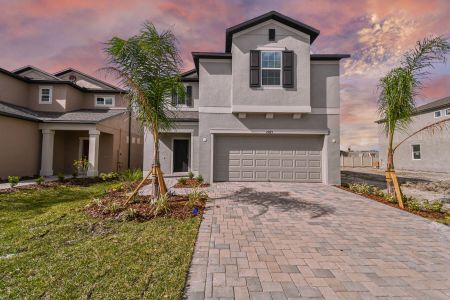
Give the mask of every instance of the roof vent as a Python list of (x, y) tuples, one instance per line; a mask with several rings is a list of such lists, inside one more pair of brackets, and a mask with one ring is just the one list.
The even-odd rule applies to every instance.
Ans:
[(77, 77), (74, 75), (70, 75), (69, 78), (70, 81), (74, 83), (77, 81)]

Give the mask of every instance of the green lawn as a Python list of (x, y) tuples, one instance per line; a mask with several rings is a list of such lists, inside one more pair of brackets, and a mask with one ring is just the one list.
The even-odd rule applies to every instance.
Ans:
[(50, 299), (180, 299), (182, 294), (200, 220), (199, 217), (185, 220), (167, 219), (158, 219), (146, 222), (119, 222), (94, 219), (84, 214), (82, 209), (93, 197), (100, 196), (104, 191), (117, 185), (113, 183), (104, 183), (86, 187), (62, 187), (37, 191), (22, 191), (0, 196), (0, 299), (35, 298)]

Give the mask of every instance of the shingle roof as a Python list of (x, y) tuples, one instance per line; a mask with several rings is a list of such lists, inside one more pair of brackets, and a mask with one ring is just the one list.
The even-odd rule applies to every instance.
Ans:
[(128, 110), (122, 109), (82, 109), (63, 113), (53, 112), (46, 112), (34, 111), (23, 107), (0, 101), (0, 115), (2, 115), (24, 119), (33, 121), (49, 123), (85, 123), (94, 124), (109, 118), (125, 113)]

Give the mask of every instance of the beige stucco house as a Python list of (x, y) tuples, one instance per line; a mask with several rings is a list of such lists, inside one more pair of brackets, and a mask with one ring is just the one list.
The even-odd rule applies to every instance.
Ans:
[(34, 176), (39, 175), (48, 176), (60, 173), (69, 174), (73, 173), (73, 161), (83, 157), (89, 160), (88, 176), (95, 176), (99, 173), (141, 167), (142, 161), (143, 136), (137, 122), (129, 117), (128, 104), (125, 98), (125, 91), (82, 72), (71, 68), (52, 74), (31, 66), (27, 66), (14, 71), (10, 71), (0, 68), (0, 176), (3, 179), (10, 175), (25, 176)]

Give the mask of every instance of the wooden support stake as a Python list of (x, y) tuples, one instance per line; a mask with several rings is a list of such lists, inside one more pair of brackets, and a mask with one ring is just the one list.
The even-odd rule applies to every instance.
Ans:
[(400, 207), (403, 208), (404, 208), (403, 197), (399, 183), (395, 171), (391, 171), (391, 176), (393, 183), (397, 200)]

